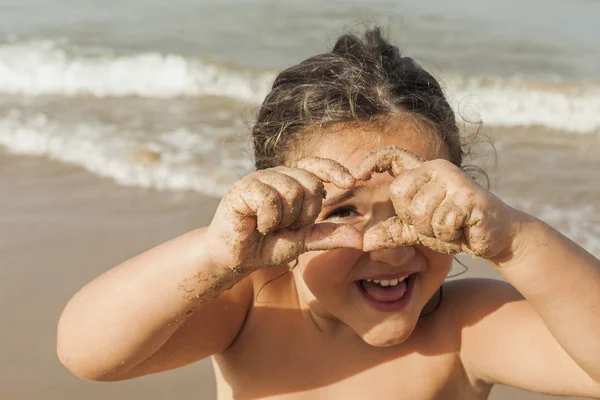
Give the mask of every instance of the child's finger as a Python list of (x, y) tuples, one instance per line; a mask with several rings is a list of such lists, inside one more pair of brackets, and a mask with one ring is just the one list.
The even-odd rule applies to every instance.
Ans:
[(443, 183), (438, 180), (434, 180), (422, 186), (420, 190), (413, 196), (408, 205), (408, 210), (411, 217), (410, 222), (417, 230), (421, 234), (430, 237), (436, 237), (434, 231), (432, 224), (432, 219), (435, 212), (446, 197), (446, 190)]
[(420, 236), (420, 244), (431, 249), (440, 253), (451, 254), (455, 254), (463, 252), (471, 254), (470, 250), (460, 241), (447, 242), (434, 238), (424, 236)]
[(227, 196), (231, 200), (230, 206), (232, 211), (247, 217), (256, 217), (257, 230), (263, 234), (274, 229), (279, 225), (283, 215), (281, 202), (279, 194), (274, 188), (255, 179), (245, 179), (238, 184), (229, 192)]
[(362, 249), (362, 234), (352, 226), (339, 224), (327, 223), (322, 223), (300, 230), (295, 230), (283, 229), (265, 237), (261, 251), (262, 265), (269, 266), (281, 265), (289, 262), (293, 260), (303, 253), (309, 251), (324, 250), (328, 250), (340, 247)]
[(462, 229), (466, 222), (471, 208), (467, 199), (463, 196), (459, 196), (456, 194), (449, 194), (442, 202), (433, 214), (431, 223), (435, 237), (447, 242), (459, 240), (463, 234)]
[(468, 251), (460, 241), (449, 242), (445, 242), (438, 239), (419, 234), (417, 230), (414, 226), (405, 223), (398, 217), (393, 217), (389, 219), (381, 222), (370, 228), (364, 233), (363, 244), (363, 251), (368, 252), (380, 249), (389, 249), (412, 245), (422, 245), (438, 252), (450, 254), (455, 254), (464, 251)]
[(363, 245), (363, 235), (357, 229), (350, 225), (345, 224), (325, 223), (320, 223), (312, 226), (304, 238), (305, 247), (304, 251), (330, 250), (337, 248), (349, 248), (362, 249)]
[(294, 178), (287, 175), (270, 170), (256, 172), (256, 179), (276, 190), (280, 198), (282, 215), (278, 225), (274, 229), (280, 229), (288, 227), (295, 222), (301, 211), (304, 198), (304, 188)]
[(352, 174), (357, 180), (365, 180), (370, 178), (373, 173), (389, 172), (392, 176), (396, 177), (406, 170), (414, 169), (421, 165), (425, 160), (413, 153), (398, 146), (387, 146), (377, 148), (364, 155), (353, 169)]
[(355, 179), (350, 173), (348, 169), (336, 161), (329, 159), (317, 157), (311, 157), (300, 160), (297, 164), (297, 167), (308, 171), (315, 175), (324, 182), (328, 183), (332, 183), (339, 188), (346, 189), (351, 189), (355, 184)]
[(295, 221), (287, 227), (290, 229), (300, 229), (313, 224), (321, 211), (324, 195), (324, 185), (322, 181), (313, 174), (303, 169), (297, 168), (277, 167), (276, 170), (292, 177), (302, 186), (304, 193), (300, 211)]
[(402, 221), (399, 217), (392, 217), (373, 226), (364, 233), (363, 242), (363, 251), (368, 252), (379, 249), (388, 249), (411, 245), (419, 244), (419, 236), (415, 227)]
[(423, 171), (419, 168), (405, 172), (394, 180), (390, 187), (390, 198), (391, 200), (397, 215), (406, 223), (413, 223), (412, 205), (414, 197), (433, 179), (428, 171)]

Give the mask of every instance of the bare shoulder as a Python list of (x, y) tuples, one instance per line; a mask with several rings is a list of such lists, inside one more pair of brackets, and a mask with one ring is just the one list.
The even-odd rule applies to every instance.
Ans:
[(501, 310), (503, 314), (511, 313), (512, 304), (521, 304), (525, 301), (519, 292), (511, 285), (501, 280), (478, 278), (468, 278), (448, 281), (443, 284), (443, 296), (437, 310), (432, 313), (431, 323), (428, 324), (431, 329), (432, 325), (443, 327), (443, 336), (450, 334), (450, 330), (454, 332), (456, 339), (460, 337), (465, 329), (473, 326), (484, 319), (488, 322), (494, 320), (494, 314)]
[(599, 387), (574, 361), (558, 343), (540, 316), (533, 307), (513, 286), (500, 280), (480, 279), (466, 279), (449, 282), (445, 284), (442, 318), (451, 322), (460, 338), (459, 352), (462, 365), (472, 383), (479, 387), (494, 384), (504, 384), (535, 392), (544, 392), (555, 395), (565, 395), (589, 397), (596, 397), (600, 391)]
[[(511, 285), (501, 280), (478, 278), (465, 278), (446, 282), (443, 286), (443, 298), (439, 308), (439, 315), (435, 317), (437, 329), (436, 340), (452, 340), (456, 347), (456, 351), (459, 356), (465, 372), (472, 386), (481, 390), (485, 391), (490, 389), (489, 380), (482, 378), (472, 365), (479, 365), (481, 359), (489, 360), (491, 347), (502, 347), (502, 342), (494, 339), (495, 335), (501, 335), (505, 328), (508, 321), (526, 318), (531, 316), (531, 311), (520, 293)], [(523, 315), (523, 305), (525, 307), (527, 315)]]
[(495, 279), (475, 278), (467, 278), (450, 281), (444, 284), (444, 301), (449, 303), (458, 308), (455, 310), (466, 316), (474, 312), (478, 313), (492, 311), (489, 307), (496, 308), (511, 302), (523, 300), (522, 295), (511, 285), (504, 281)]
[(506, 323), (511, 320), (517, 322), (530, 317), (535, 313), (519, 292), (507, 282), (495, 279), (475, 278), (468, 278), (445, 282), (443, 286), (443, 297), (440, 307), (440, 314), (437, 318), (446, 329), (451, 328), (461, 340), (463, 348), (466, 344), (463, 340), (469, 340), (472, 336), (468, 332), (483, 326), (487, 330), (496, 330), (501, 331)]

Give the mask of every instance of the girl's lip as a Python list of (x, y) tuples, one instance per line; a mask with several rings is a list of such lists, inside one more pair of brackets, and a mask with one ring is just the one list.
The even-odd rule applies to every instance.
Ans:
[(356, 281), (356, 285), (358, 290), (362, 296), (370, 306), (379, 311), (384, 312), (397, 312), (401, 311), (406, 307), (407, 307), (412, 298), (413, 293), (417, 278), (417, 274), (412, 274), (406, 281), (407, 287), (406, 291), (403, 296), (399, 300), (390, 302), (385, 302), (377, 301), (369, 296), (363, 289), (361, 285), (360, 281)]
[(399, 279), (419, 272), (416, 270), (413, 271), (405, 271), (393, 274), (386, 274), (374, 275), (362, 278), (357, 280), (357, 281), (370, 279), (371, 280), (388, 280)]

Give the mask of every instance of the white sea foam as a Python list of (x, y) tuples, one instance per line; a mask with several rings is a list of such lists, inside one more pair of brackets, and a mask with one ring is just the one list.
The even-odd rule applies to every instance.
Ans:
[(174, 54), (144, 53), (128, 55), (115, 55), (107, 51), (100, 51), (96, 49), (79, 49), (80, 53), (68, 51), (51, 40), (17, 43), (6, 43), (0, 46), (0, 92), (33, 95), (49, 94), (62, 95), (127, 96), (136, 96), (165, 98), (181, 96), (213, 95), (231, 97), (245, 101), (260, 102), (265, 95), (274, 77), (273, 73), (261, 73), (208, 63), (199, 59), (189, 58)]
[(62, 125), (52, 121), (42, 114), (24, 120), (18, 111), (14, 111), (0, 121), (0, 145), (17, 154), (34, 155), (43, 155), (58, 160), (78, 165), (97, 175), (114, 179), (117, 183), (127, 186), (135, 186), (159, 189), (192, 190), (212, 196), (221, 196), (239, 176), (250, 170), (251, 162), (247, 159), (234, 159), (218, 148), (219, 141), (209, 138), (223, 136), (218, 133), (202, 134), (181, 129), (164, 133), (142, 142), (134, 139), (140, 135), (124, 133), (113, 126), (98, 124), (80, 124), (69, 126)]
[(486, 124), (493, 126), (545, 126), (555, 129), (584, 134), (600, 132), (600, 84), (544, 82), (521, 78), (449, 78), (449, 96), (458, 114), (471, 121), (480, 119)]
[[(174, 54), (142, 53), (127, 55), (117, 55), (106, 50), (90, 49), (72, 49), (52, 41), (40, 41), (5, 43), (0, 45), (0, 93), (22, 94), (32, 96), (47, 94), (62, 96), (89, 95), (102, 97), (113, 96), (136, 96), (160, 98), (213, 95), (232, 98), (255, 104), (262, 102), (275, 76), (273, 72), (248, 70), (240, 67), (229, 66)], [(471, 120), (480, 120), (491, 126), (543, 126), (578, 133), (600, 133), (600, 83), (550, 82), (528, 78), (470, 77), (450, 76), (444, 78), (449, 98), (459, 115)]]

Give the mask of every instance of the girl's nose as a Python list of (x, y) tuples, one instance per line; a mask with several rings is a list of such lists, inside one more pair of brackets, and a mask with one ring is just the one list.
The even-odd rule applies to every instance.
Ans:
[[(401, 265), (415, 254), (415, 248), (412, 246), (403, 246), (392, 249), (380, 249), (369, 252), (370, 258), (374, 261), (386, 263), (395, 266)], [(396, 216), (391, 200), (377, 207), (374, 215), (375, 217), (369, 227), (370, 227), (389, 218)]]
[(414, 255), (416, 250), (413, 246), (403, 246), (398, 248), (390, 249), (379, 249), (369, 252), (371, 260), (378, 262), (386, 263), (393, 266), (398, 266), (404, 263)]

